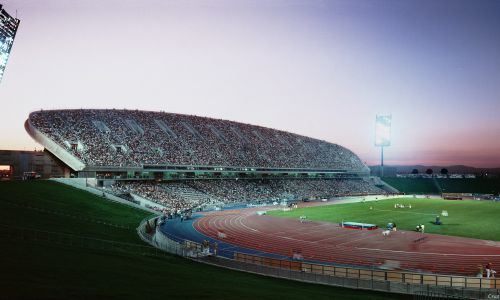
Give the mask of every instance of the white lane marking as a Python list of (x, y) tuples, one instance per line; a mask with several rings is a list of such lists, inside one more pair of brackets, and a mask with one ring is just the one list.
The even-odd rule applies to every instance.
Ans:
[(441, 253), (425, 252), (407, 251), (401, 250), (397, 250), (381, 249), (373, 248), (355, 247), (356, 249), (365, 250), (375, 251), (388, 252), (395, 253), (414, 254), (418, 254), (435, 255), (448, 256), (469, 257), (482, 257), (486, 256), (491, 257), (500, 257), (500, 253), (499, 255), (495, 254), (462, 254), (450, 253), (452, 254), (446, 253)]

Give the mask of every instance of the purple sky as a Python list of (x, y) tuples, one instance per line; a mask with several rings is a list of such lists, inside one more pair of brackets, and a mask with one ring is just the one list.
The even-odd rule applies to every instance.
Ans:
[(389, 113), (393, 116), (392, 145), (385, 150), (386, 164), (463, 164), (486, 167), (500, 167), (500, 1), (417, 0), (413, 1), (227, 0), (190, 1), (136, 0), (0, 0), (6, 10), (14, 15), (17, 8), (21, 23), (0, 89), (1, 116), (0, 149), (40, 149), (23, 130), (23, 122), (31, 110), (61, 108), (120, 108), (158, 110), (227, 119), (285, 130), (341, 144), (355, 151), (368, 164), (378, 164), (379, 150), (374, 145), (375, 114)]

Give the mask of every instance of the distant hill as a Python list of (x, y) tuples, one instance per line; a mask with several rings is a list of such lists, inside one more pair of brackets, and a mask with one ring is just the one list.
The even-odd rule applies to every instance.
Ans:
[[(448, 169), (448, 174), (471, 174), (480, 175), (484, 174), (493, 175), (500, 175), (500, 168), (479, 168), (468, 166), (463, 165), (443, 166), (432, 166), (418, 165), (404, 166), (400, 165), (392, 166), (388, 165), (384, 167), (384, 176), (394, 176), (397, 174), (407, 174), (411, 173), (413, 169), (417, 169), (420, 173), (424, 173), (429, 167), (436, 173), (440, 173), (441, 169), (444, 168)], [(369, 166), (372, 174), (375, 175), (379, 174), (379, 165), (375, 166)]]

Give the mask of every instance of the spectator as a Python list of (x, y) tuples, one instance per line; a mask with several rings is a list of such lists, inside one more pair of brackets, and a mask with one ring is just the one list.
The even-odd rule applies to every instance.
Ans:
[(222, 206), (236, 203), (269, 202), (280, 201), (284, 199), (320, 199), (338, 196), (376, 194), (384, 192), (363, 179), (275, 179), (273, 180), (185, 180), (181, 182), (164, 182), (160, 183), (149, 181), (118, 181), (110, 187), (118, 195), (135, 194), (162, 205), (166, 208), (165, 214), (179, 215), (190, 210), (199, 210), (207, 206)]
[(247, 167), (336, 169), (359, 172), (366, 172), (367, 168), (356, 155), (347, 149), (338, 145), (290, 133), (252, 125), (201, 117), (168, 113), (122, 110), (58, 110), (33, 112), (29, 118), (29, 123), (87, 165), (92, 166), (125, 166), (136, 167), (146, 164), (232, 166)]

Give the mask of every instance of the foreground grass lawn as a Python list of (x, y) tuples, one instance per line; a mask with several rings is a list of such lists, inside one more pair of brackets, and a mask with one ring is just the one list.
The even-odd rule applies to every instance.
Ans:
[(47, 181), (31, 182), (0, 182), (0, 267), (0, 299), (213, 299), (371, 299), (411, 299), (407, 296), (330, 287), (264, 277), (205, 265), (174, 256), (159, 257), (123, 251), (111, 248), (91, 249), (77, 243), (66, 244), (53, 242), (38, 238), (22, 239), (13, 236), (18, 229), (29, 231), (37, 230), (68, 234), (78, 241), (78, 236), (132, 244), (138, 246), (145, 245), (137, 236), (135, 228), (148, 214), (142, 211), (107, 201), (70, 187)]
[[(426, 232), (431, 233), (500, 241), (500, 202), (486, 201), (460, 201), (433, 199), (400, 198), (396, 199), (375, 201), (301, 208), (286, 212), (277, 210), (268, 212), (268, 215), (283, 217), (298, 218), (303, 214), (309, 219), (339, 223), (341, 220), (375, 224), (384, 228), (388, 222), (396, 222), (398, 229), (409, 230), (414, 230), (417, 224), (426, 224)], [(443, 224), (438, 226), (431, 223), (444, 210), (448, 211), (449, 217), (440, 216)], [(411, 204), (412, 208), (393, 208), (396, 203), (407, 205)]]

